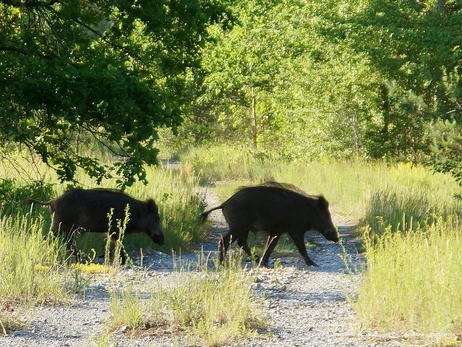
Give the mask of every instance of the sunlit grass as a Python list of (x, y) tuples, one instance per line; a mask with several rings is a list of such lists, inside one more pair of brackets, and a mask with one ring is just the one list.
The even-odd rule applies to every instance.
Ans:
[(177, 170), (152, 168), (148, 170), (149, 183), (146, 189), (158, 202), (164, 233), (169, 250), (188, 249), (192, 242), (196, 242), (204, 240), (207, 232), (206, 227), (198, 222), (198, 217), (204, 210), (204, 204), (199, 186), (199, 178), (193, 173), (189, 173), (182, 170)]
[(194, 276), (188, 277), (186, 283), (177, 286), (167, 295), (168, 299), (167, 307), (174, 311), (173, 323), (195, 331), (198, 341), (205, 341), (207, 345), (217, 346), (236, 341), (252, 332), (262, 324), (259, 309), (250, 291), (251, 279), (249, 273), (227, 269), (217, 274), (211, 273), (198, 277)]
[(361, 224), (365, 241), (367, 265), (363, 280), (358, 290), (358, 301), (355, 305), (363, 329), (371, 331), (431, 334), (438, 333), (453, 333), (459, 335), (462, 331), (461, 317), (462, 291), (458, 278), (462, 275), (461, 236), (461, 201), (455, 197), (460, 188), (450, 176), (432, 173), (422, 168), (405, 165), (397, 165), (388, 168), (385, 185), (374, 186)]
[(204, 182), (230, 180), (238, 179), (247, 180), (263, 180), (270, 179), (268, 167), (272, 167), (271, 163), (264, 159), (255, 157), (250, 150), (244, 147), (238, 148), (232, 146), (220, 145), (219, 146), (201, 147), (190, 148), (180, 154), (180, 159), (186, 171), (193, 171), (199, 174)]
[(462, 287), (459, 282), (462, 275), (462, 232), (459, 217), (449, 216), (445, 219), (439, 218), (426, 227), (425, 233), (419, 228), (409, 229), (404, 233), (391, 232), (389, 228), (378, 241), (367, 239), (366, 246), (367, 267), (363, 282), (359, 289), (358, 300), (355, 305), (360, 317), (363, 328), (387, 332), (450, 333), (462, 335)]
[(365, 217), (362, 220), (362, 225), (367, 226), (371, 235), (380, 235), (389, 229), (393, 232), (406, 232), (410, 229), (426, 229), (428, 225), (432, 225), (434, 221), (442, 217), (456, 215), (461, 216), (462, 212), (462, 201), (451, 196), (446, 195), (444, 189), (439, 190), (436, 184), (430, 194), (426, 189), (418, 188), (414, 186), (400, 186), (396, 185), (388, 189), (378, 190), (372, 195)]
[(123, 326), (129, 327), (132, 336), (137, 329), (163, 327), (168, 331), (185, 331), (188, 339), (196, 345), (218, 346), (238, 341), (244, 337), (255, 333), (256, 329), (264, 326), (261, 304), (254, 297), (251, 290), (251, 285), (254, 280), (254, 275), (237, 267), (228, 267), (219, 272), (210, 272), (206, 270), (199, 272), (186, 272), (181, 270), (175, 280), (177, 282), (167, 286), (163, 286), (159, 282), (156, 290), (151, 294), (151, 298), (147, 301), (129, 285), (128, 289), (111, 293), (111, 310), (112, 316), (108, 323), (109, 329), (114, 330)]
[(0, 221), (0, 265), (0, 296), (1, 300), (25, 303), (31, 305), (64, 301), (67, 297), (66, 284), (68, 273), (62, 265), (65, 261), (65, 254), (59, 241), (43, 237), (40, 221), (31, 222), (26, 218), (22, 217), (12, 218), (3, 217)]
[(147, 322), (146, 318), (144, 315), (143, 304), (138, 294), (133, 291), (132, 284), (129, 284), (128, 287), (121, 290), (111, 292), (111, 301), (110, 308), (112, 315), (109, 321), (109, 329), (113, 330), (117, 328), (117, 327), (126, 326), (130, 329), (132, 333), (138, 328), (144, 328)]

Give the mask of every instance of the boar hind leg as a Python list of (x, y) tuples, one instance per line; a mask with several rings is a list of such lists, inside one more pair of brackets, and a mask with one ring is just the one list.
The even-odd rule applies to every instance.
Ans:
[(269, 241), (267, 244), (265, 251), (262, 258), (262, 262), (263, 266), (268, 267), (269, 259), (270, 255), (276, 246), (279, 240), (280, 236), (281, 235), (277, 236), (270, 236)]
[(60, 222), (55, 219), (54, 219), (51, 227), (51, 231), (53, 234), (53, 236), (57, 237), (61, 235), (64, 236), (64, 240), (66, 244), (68, 250), (70, 250), (71, 242), (73, 231), (73, 227)]
[(230, 244), (236, 240), (238, 240), (242, 237), (245, 236), (244, 241), (245, 239), (245, 244), (247, 244), (246, 239), (248, 238), (244, 235), (248, 234), (247, 230), (242, 228), (238, 228), (230, 227), (230, 229), (227, 234), (220, 239), (219, 244), (219, 259), (220, 263), (223, 263), (228, 248)]
[(249, 232), (246, 232), (238, 238), (237, 243), (250, 257), (251, 255), (251, 251), (247, 243), (248, 233)]
[(259, 257), (251, 252), (251, 250), (248, 245), (247, 241), (249, 233), (248, 231), (247, 231), (238, 238), (237, 243), (249, 256), (251, 258), (257, 262), (258, 264), (259, 260)]
[(226, 252), (229, 246), (231, 237), (231, 232), (229, 232), (224, 236), (222, 236), (219, 242), (219, 262), (222, 264), (226, 255)]
[(305, 262), (308, 266), (318, 266), (314, 261), (309, 258), (304, 241), (304, 233), (293, 233), (289, 234), (294, 242), (299, 252), (302, 256)]
[(77, 257), (77, 252), (73, 244), (73, 238), (75, 233), (78, 232), (79, 228), (74, 227), (74, 225), (68, 225), (54, 220), (51, 229), (52, 232), (55, 237), (62, 236), (66, 246), (67, 251), (73, 256)]

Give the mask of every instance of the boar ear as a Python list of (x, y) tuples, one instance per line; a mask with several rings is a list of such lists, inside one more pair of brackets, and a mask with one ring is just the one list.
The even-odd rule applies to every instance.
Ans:
[(329, 206), (328, 202), (325, 198), (325, 197), (321, 195), (322, 196), (319, 196), (318, 202), (318, 206), (323, 210), (327, 210)]
[(158, 213), (158, 208), (154, 200), (153, 199), (149, 199), (147, 202), (147, 208), (149, 212), (153, 212)]

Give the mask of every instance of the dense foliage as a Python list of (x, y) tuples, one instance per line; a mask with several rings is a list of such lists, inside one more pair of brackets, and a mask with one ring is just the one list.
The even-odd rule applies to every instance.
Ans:
[(212, 32), (217, 41), (209, 45), (203, 60), (203, 67), (206, 72), (203, 87), (204, 95), (196, 101), (190, 123), (185, 123), (186, 131), (195, 133), (199, 141), (220, 137), (254, 145), (261, 151), (279, 151), (282, 156), (326, 156), (349, 157), (353, 155), (376, 158), (419, 160), (431, 150), (428, 128), (436, 120), (451, 120), (454, 126), (461, 122), (462, 112), (460, 104), (462, 83), (459, 72), (462, 58), (460, 29), (462, 18), (461, 1), (409, 1), (353, 0), (341, 1), (275, 0), (259, 1), (249, 0), (235, 5), (238, 24), (230, 32), (215, 28)]
[[(73, 180), (78, 166), (99, 181), (115, 173), (120, 180), (120, 184), (131, 185), (135, 179), (146, 180), (143, 165), (156, 163), (157, 150), (153, 147), (157, 137), (156, 128), (163, 126), (175, 128), (180, 124), (185, 93), (185, 82), (188, 71), (198, 64), (200, 48), (206, 42), (208, 25), (219, 20), (226, 11), (220, 3), (208, 0), (136, 1), (125, 0), (115, 1), (98, 0), (86, 1), (77, 0), (61, 1), (49, 0), (0, 1), (0, 143), (4, 146), (9, 143), (21, 143), (40, 156), (44, 162), (54, 167), (62, 180)], [(96, 157), (81, 155), (79, 149), (89, 138), (101, 143), (122, 158), (105, 167)]]

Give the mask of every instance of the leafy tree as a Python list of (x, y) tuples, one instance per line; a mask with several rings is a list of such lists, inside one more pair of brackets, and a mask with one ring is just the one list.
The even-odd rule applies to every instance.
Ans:
[(462, 163), (461, 159), (462, 149), (462, 127), (455, 121), (444, 120), (439, 120), (427, 126), (427, 136), (431, 143), (430, 147), (432, 155), (429, 158), (429, 164), (438, 172), (449, 173), (462, 185)]
[(238, 22), (229, 33), (214, 27), (215, 43), (210, 44), (204, 56), (203, 65), (206, 74), (204, 80), (204, 94), (195, 105), (194, 121), (188, 129), (201, 129), (201, 136), (230, 139), (253, 143), (254, 147), (264, 147), (290, 158), (299, 155), (311, 155), (316, 156), (335, 153), (339, 156), (350, 156), (361, 152), (363, 134), (367, 123), (374, 113), (368, 110), (376, 106), (373, 91), (377, 89), (376, 75), (370, 67), (366, 55), (351, 48), (350, 32), (355, 28), (345, 26), (344, 31), (339, 34), (337, 27), (343, 24), (333, 14), (342, 11), (342, 2), (336, 1), (322, 2), (277, 0), (257, 1), (250, 0), (236, 4), (234, 8)]
[(355, 154), (373, 158), (408, 159), (419, 160), (430, 152), (429, 142), (425, 135), (427, 125), (437, 119), (453, 119), (461, 122), (462, 112), (460, 105), (460, 67), (462, 55), (460, 47), (461, 3), (455, 0), (354, 0), (304, 1), (272, 0), (260, 1), (249, 0), (233, 5), (239, 23), (228, 33), (213, 26), (211, 34), (216, 40), (207, 47), (203, 61), (205, 74), (203, 86), (204, 95), (194, 103), (192, 120), (187, 130), (199, 135), (200, 140), (222, 138), (248, 142), (293, 155), (350, 157)]
[(462, 52), (460, 48), (461, 4), (457, 1), (441, 1), (431, 0), (413, 1), (395, 0), (391, 1), (379, 0), (370, 0), (361, 12), (348, 21), (357, 28), (354, 42), (354, 50), (367, 52), (371, 63), (381, 76), (379, 97), (380, 103), (380, 116), (377, 123), (372, 124), (368, 131), (369, 151), (375, 157), (391, 156), (395, 157), (412, 155), (415, 159), (419, 153), (426, 153), (429, 149), (424, 136), (426, 125), (436, 119), (452, 117), (460, 118), (462, 114), (459, 105), (460, 99), (453, 87), (460, 88), (448, 81), (447, 76), (452, 74), (462, 64)]
[(271, 114), (268, 94), (278, 82), (273, 78), (277, 73), (279, 63), (287, 56), (282, 52), (281, 42), (277, 41), (278, 23), (271, 23), (271, 18), (267, 17), (269, 10), (280, 1), (249, 1), (235, 3), (234, 12), (239, 22), (230, 32), (223, 32), (220, 27), (214, 27), (211, 33), (214, 37), (216, 43), (209, 46), (204, 57), (203, 64), (205, 75), (203, 83), (204, 89), (204, 94), (196, 103), (196, 112), (209, 112), (209, 124), (219, 124), (223, 136), (230, 138), (236, 135), (235, 131), (242, 132), (243, 136), (239, 136), (240, 140), (250, 139), (255, 149), (261, 139), (260, 133), (261, 123), (264, 118)]
[[(182, 122), (182, 109), (187, 97), (185, 90), (187, 72), (199, 64), (201, 48), (207, 40), (207, 27), (216, 21), (226, 25), (226, 6), (222, 3), (210, 0), (129, 1), (83, 0), (59, 1), (55, 0), (21, 1), (0, 1), (0, 146), (13, 143), (21, 144), (39, 155), (45, 163), (55, 168), (61, 180), (73, 180), (77, 168), (82, 168), (99, 182), (105, 177), (118, 176), (120, 185), (130, 185), (137, 179), (146, 181), (143, 164), (156, 164), (157, 149), (153, 146), (157, 136), (156, 128), (163, 126), (176, 128)], [(89, 137), (104, 144), (122, 159), (106, 166), (91, 155), (82, 154), (78, 146), (80, 139)]]

